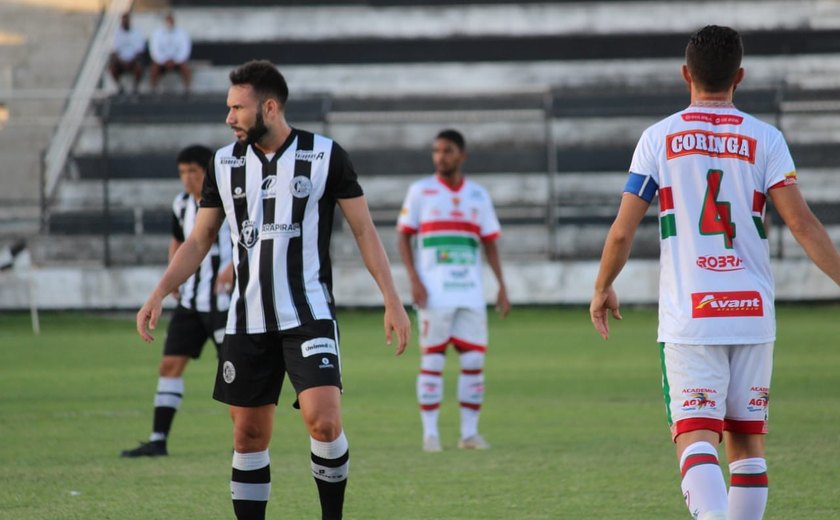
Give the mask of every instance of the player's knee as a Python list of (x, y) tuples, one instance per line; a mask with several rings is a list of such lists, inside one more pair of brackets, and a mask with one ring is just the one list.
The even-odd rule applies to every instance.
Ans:
[(445, 356), (440, 353), (435, 353), (433, 354), (424, 354), (421, 358), (421, 369), (423, 370), (435, 372), (441, 372), (444, 370), (445, 362)]
[(257, 424), (251, 423), (246, 424), (236, 424), (234, 431), (234, 449), (238, 452), (243, 453), (259, 451), (267, 449), (270, 438), (270, 429), (267, 429)]
[(308, 426), (310, 436), (315, 439), (322, 442), (331, 442), (337, 438), (338, 438), (342, 431), (341, 421), (337, 418), (329, 417), (319, 417), (309, 423)]
[(485, 355), (481, 352), (477, 351), (467, 351), (460, 355), (460, 364), (462, 369), (467, 370), (480, 370), (483, 368)]

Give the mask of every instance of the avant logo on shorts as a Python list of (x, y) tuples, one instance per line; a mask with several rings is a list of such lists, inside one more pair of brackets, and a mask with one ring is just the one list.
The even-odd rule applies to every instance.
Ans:
[(229, 361), (225, 361), (223, 365), (222, 370), (223, 380), (228, 384), (232, 383), (235, 379), (236, 375), (236, 371), (234, 365)]
[(718, 291), (710, 292), (692, 293), (692, 318), (740, 317), (763, 316), (763, 303), (760, 293), (756, 291)]
[(316, 355), (322, 355), (327, 354), (338, 355), (335, 342), (332, 338), (323, 337), (321, 338), (315, 338), (307, 341), (301, 344), (301, 353), (304, 358)]

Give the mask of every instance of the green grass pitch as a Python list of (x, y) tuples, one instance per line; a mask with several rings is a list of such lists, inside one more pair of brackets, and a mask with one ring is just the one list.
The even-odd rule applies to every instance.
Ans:
[[(345, 427), (351, 447), (351, 471), (345, 510), (347, 519), (688, 519), (680, 494), (677, 465), (665, 423), (653, 309), (624, 309), (624, 322), (612, 324), (612, 339), (605, 343), (594, 333), (584, 308), (516, 309), (506, 321), (491, 318), (491, 344), (486, 366), (487, 395), (480, 428), (494, 447), (486, 452), (457, 451), (456, 358), (449, 354), (441, 426), (444, 453), (423, 453), (414, 385), (419, 363), (416, 338), (406, 355), (398, 359), (384, 343), (379, 312), (341, 312)], [(154, 345), (144, 345), (134, 333), (132, 319), (82, 314), (44, 314), (41, 336), (32, 336), (27, 315), (4, 313), (0, 323), (0, 519), (232, 519), (228, 490), (231, 454), (230, 421), (225, 407), (210, 398), (216, 363), (211, 350), (187, 368), (185, 401), (175, 420), (167, 459), (120, 460), (119, 452), (148, 437), (164, 325)], [(767, 519), (840, 519), (840, 305), (780, 306), (768, 452), (771, 487)], [(291, 408), (292, 393), (281, 395), (271, 450), (273, 487), (268, 518), (319, 519), (315, 485), (309, 471), (308, 439), (297, 412)]]

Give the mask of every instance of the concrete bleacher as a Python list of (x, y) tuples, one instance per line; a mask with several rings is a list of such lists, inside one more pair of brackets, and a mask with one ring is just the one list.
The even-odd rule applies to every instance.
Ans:
[[(612, 1), (586, 2), (357, 1), (239, 2), (216, 0), (173, 0), (177, 22), (193, 34), (196, 67), (193, 95), (142, 95), (136, 100), (113, 98), (91, 117), (75, 148), (72, 169), (51, 212), (48, 239), (38, 244), (44, 258), (101, 260), (104, 254), (103, 236), (109, 232), (110, 260), (119, 266), (165, 262), (169, 205), (179, 186), (173, 158), (180, 147), (197, 142), (220, 147), (232, 138), (224, 123), (227, 74), (234, 65), (251, 58), (268, 58), (277, 63), (291, 84), (288, 118), (293, 125), (329, 134), (348, 149), (359, 173), (390, 256), (396, 257), (393, 223), (408, 183), (431, 171), (429, 141), (440, 128), (452, 126), (463, 130), (470, 146), (466, 172), (491, 190), (505, 228), (501, 252), (511, 261), (557, 258), (595, 259), (618, 202), (636, 139), (645, 127), (688, 104), (688, 96), (678, 72), (687, 34), (705, 23), (738, 21), (745, 38), (747, 79), (736, 95), (737, 106), (779, 126), (787, 133), (807, 197), (840, 236), (839, 194), (833, 185), (833, 164), (840, 151), (840, 122), (819, 108), (838, 98), (840, 70), (840, 6), (782, 0), (689, 3)], [(633, 254), (651, 259), (656, 253), (656, 218), (652, 207)], [(336, 261), (357, 260), (352, 238), (339, 230), (334, 238)], [(140, 14), (134, 22), (149, 31), (158, 24), (157, 14)], [(796, 251), (787, 235), (773, 250)], [(547, 222), (551, 215), (559, 225), (552, 233)], [(109, 199), (105, 217), (105, 176)]]

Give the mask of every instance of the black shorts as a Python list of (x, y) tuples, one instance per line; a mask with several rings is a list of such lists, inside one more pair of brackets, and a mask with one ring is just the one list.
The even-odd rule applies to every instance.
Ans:
[(164, 355), (187, 356), (195, 359), (199, 357), (208, 338), (215, 344), (217, 355), (222, 342), (226, 320), (226, 313), (217, 311), (213, 312), (201, 312), (179, 305), (174, 311), (168, 326), (163, 352)]
[(257, 334), (227, 334), (221, 348), (213, 399), (235, 406), (254, 407), (278, 402), (285, 372), (287, 374), (297, 394), (306, 389), (319, 386), (335, 386), (341, 389), (340, 356), (337, 323), (332, 320), (316, 320), (298, 327), (282, 331)]

